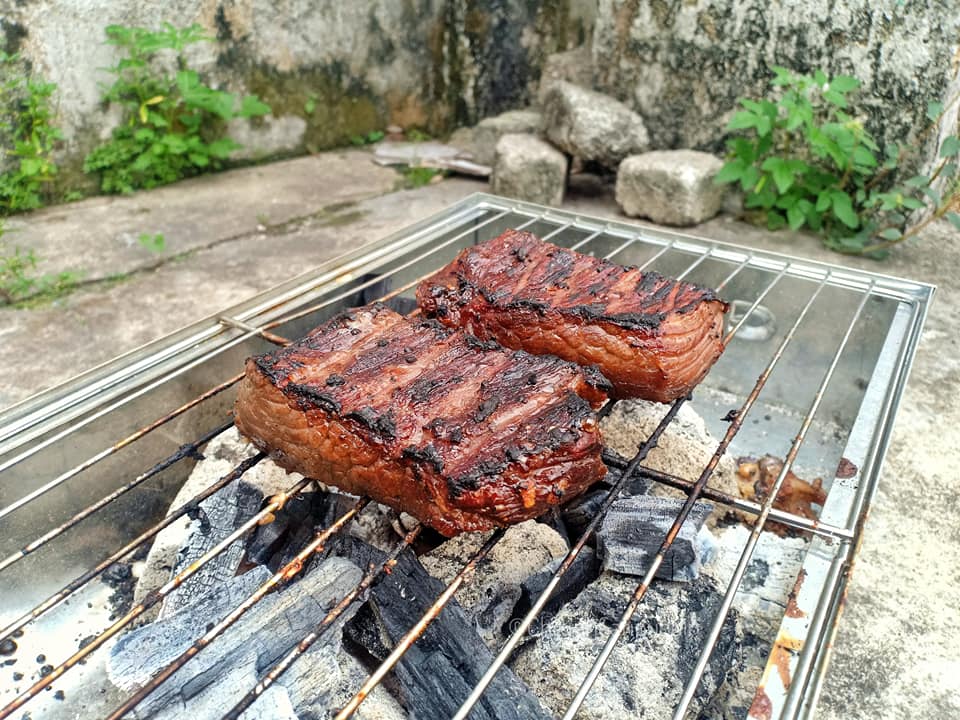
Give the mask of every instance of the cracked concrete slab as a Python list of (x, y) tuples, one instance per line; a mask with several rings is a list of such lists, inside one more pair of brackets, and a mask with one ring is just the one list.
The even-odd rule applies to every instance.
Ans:
[[(200, 177), (129, 196), (95, 197), (75, 203), (48, 208), (29, 215), (10, 218), (6, 224), (8, 244), (33, 249), (38, 258), (37, 273), (79, 272), (81, 282), (91, 282), (156, 267), (171, 258), (259, 232), (263, 228), (280, 228), (299, 219), (327, 211), (336, 212), (360, 200), (392, 191), (399, 177), (395, 170), (374, 165), (367, 150), (344, 150)], [(142, 233), (164, 235), (164, 251), (155, 254), (137, 240)]]
[[(724, 216), (689, 230), (691, 234), (939, 284), (896, 424), (879, 489), (870, 515), (818, 711), (827, 720), (881, 717), (908, 720), (936, 717), (960, 717), (960, 612), (956, 598), (960, 583), (960, 559), (956, 512), (960, 505), (960, 480), (955, 469), (960, 443), (960, 350), (957, 330), (960, 319), (960, 244), (956, 232), (944, 223), (936, 223), (917, 241), (896, 250), (888, 261), (881, 263), (829, 253), (811, 236), (786, 232), (771, 234)], [(246, 218), (232, 240), (207, 247), (200, 239), (209, 229), (197, 220), (191, 227), (198, 251), (155, 269), (137, 273), (121, 284), (85, 287), (49, 306), (28, 310), (0, 309), (0, 408), (98, 363), (265, 289), (358, 243), (381, 237), (485, 187), (481, 182), (451, 179), (416, 190), (368, 197), (328, 217), (315, 211), (330, 204), (302, 188), (295, 191), (310, 198), (298, 209), (292, 195), (276, 222), (315, 214), (269, 233), (255, 231), (256, 209), (229, 207)], [(323, 188), (338, 184), (362, 192), (368, 168), (330, 154), (311, 158), (313, 171), (324, 177)], [(584, 213), (621, 218), (610, 192), (595, 189), (569, 193), (564, 207)], [(289, 165), (280, 163), (237, 172), (259, 171), (255, 189), (269, 197), (283, 197)], [(177, 210), (200, 185), (188, 182), (162, 190), (171, 198), (151, 212), (175, 228)], [(208, 210), (226, 205), (234, 179), (227, 173), (203, 179)], [(111, 211), (97, 210), (103, 236), (114, 232)], [(111, 204), (135, 207), (141, 197), (109, 199)], [(46, 213), (72, 214), (79, 205), (54, 208)], [(18, 219), (25, 228), (44, 214)], [(393, 186), (384, 180), (380, 193)]]

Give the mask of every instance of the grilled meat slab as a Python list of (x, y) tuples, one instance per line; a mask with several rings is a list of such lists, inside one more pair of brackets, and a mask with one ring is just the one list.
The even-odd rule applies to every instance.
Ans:
[(575, 496), (605, 475), (596, 411), (610, 386), (602, 376), (558, 359), (507, 350), (431, 320), (406, 318), (379, 304), (341, 313), (289, 347), (249, 359), (234, 410), (238, 429), (283, 467), (409, 513), (448, 536), (511, 524), (538, 516), (550, 507)]
[(497, 238), (462, 251), (451, 264), (419, 285), (417, 296), (422, 311), (449, 326), (463, 328), (474, 335), (535, 354), (551, 354), (586, 366), (594, 365), (613, 383), (615, 396), (669, 402), (688, 393), (704, 377), (722, 351), (723, 315), (728, 307), (711, 290), (581, 254), (540, 240), (531, 233), (509, 230)]

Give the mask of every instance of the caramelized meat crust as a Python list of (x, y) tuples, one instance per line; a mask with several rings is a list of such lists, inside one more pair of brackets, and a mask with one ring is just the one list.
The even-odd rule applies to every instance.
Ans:
[(248, 360), (235, 408), (236, 424), (241, 432), (285, 468), (407, 512), (446, 535), (513, 524), (542, 514), (549, 507), (573, 497), (604, 476), (596, 409), (604, 402), (609, 385), (601, 375), (558, 359), (509, 350), (431, 321), (407, 319), (380, 304), (343, 312), (292, 345)]
[(551, 354), (587, 366), (595, 366), (612, 382), (615, 396), (669, 402), (690, 392), (703, 378), (722, 351), (723, 316), (728, 307), (713, 291), (651, 272), (644, 272), (545, 243), (529, 232), (509, 230), (497, 238), (462, 251), (451, 264), (419, 285), (417, 296), (422, 311), (449, 326), (462, 328), (480, 338), (493, 339), (506, 346), (537, 354)]

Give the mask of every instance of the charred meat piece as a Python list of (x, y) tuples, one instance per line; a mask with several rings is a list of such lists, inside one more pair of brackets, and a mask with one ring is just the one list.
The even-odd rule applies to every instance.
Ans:
[(575, 496), (605, 475), (596, 410), (605, 399), (609, 385), (600, 374), (558, 359), (508, 350), (429, 320), (405, 318), (380, 304), (343, 312), (291, 346), (248, 360), (234, 411), (238, 429), (285, 468), (408, 512), (446, 535), (507, 525), (536, 517), (550, 507)]
[(581, 254), (541, 241), (530, 233), (509, 230), (494, 240), (463, 250), (451, 264), (418, 286), (418, 302), (426, 314), (452, 327), (460, 327), (483, 339), (493, 338), (505, 346), (537, 354), (552, 354), (585, 366), (594, 365), (613, 383), (615, 396), (669, 402), (688, 393), (703, 378), (722, 351), (723, 316), (728, 306), (710, 290)]
[[(812, 520), (818, 519), (813, 505), (822, 507), (826, 499), (826, 494), (822, 485), (822, 478), (817, 478), (811, 483), (800, 478), (789, 470), (773, 504), (775, 508)], [(747, 499), (762, 503), (768, 496), (783, 468), (783, 460), (771, 455), (765, 455), (760, 458), (746, 457), (738, 458), (738, 483), (741, 495)], [(796, 534), (790, 527), (770, 521), (766, 527), (780, 536)]]

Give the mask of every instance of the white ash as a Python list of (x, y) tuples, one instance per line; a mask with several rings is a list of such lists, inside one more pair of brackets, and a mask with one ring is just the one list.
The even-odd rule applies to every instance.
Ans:
[[(625, 717), (671, 717), (721, 599), (718, 584), (705, 575), (690, 583), (655, 582), (650, 588), (577, 716), (586, 720), (619, 720)], [(605, 573), (568, 604), (546, 626), (533, 628), (534, 639), (522, 646), (512, 667), (554, 714), (563, 715), (622, 613), (638, 582), (636, 578), (610, 573)], [(734, 613), (727, 622), (692, 707), (703, 707), (736, 662), (739, 617)]]
[[(733, 608), (743, 619), (743, 644), (736, 670), (713, 699), (708, 717), (726, 720), (741, 720), (752, 702), (779, 628), (790, 594), (793, 589), (810, 541), (802, 537), (782, 537), (770, 532), (762, 532), (733, 603)], [(717, 530), (717, 557), (703, 571), (723, 586), (729, 583), (750, 534), (750, 528), (737, 524)]]
[[(708, 431), (702, 417), (685, 403), (662, 434), (656, 447), (652, 449), (642, 464), (649, 468), (674, 475), (692, 482), (696, 480), (710, 460), (719, 443)], [(600, 424), (606, 446), (629, 458), (635, 455), (641, 443), (652, 434), (668, 410), (668, 405), (644, 401), (620, 401)], [(724, 454), (707, 483), (708, 487), (739, 497), (739, 491), (736, 476), (737, 465), (733, 457)], [(668, 497), (687, 497), (685, 492), (654, 483), (650, 493)], [(707, 520), (707, 527), (714, 528), (718, 520), (730, 511), (719, 505)]]
[[(568, 549), (566, 542), (556, 531), (544, 524), (529, 520), (509, 528), (484, 561), (480, 563), (470, 580), (457, 593), (457, 600), (475, 624), (475, 628), (488, 647), (494, 649), (505, 639), (504, 628), (510, 620), (514, 608), (520, 597), (522, 582), (552, 561), (564, 557)], [(448, 584), (488, 538), (491, 533), (467, 533), (451, 539), (419, 558), (429, 574)]]

